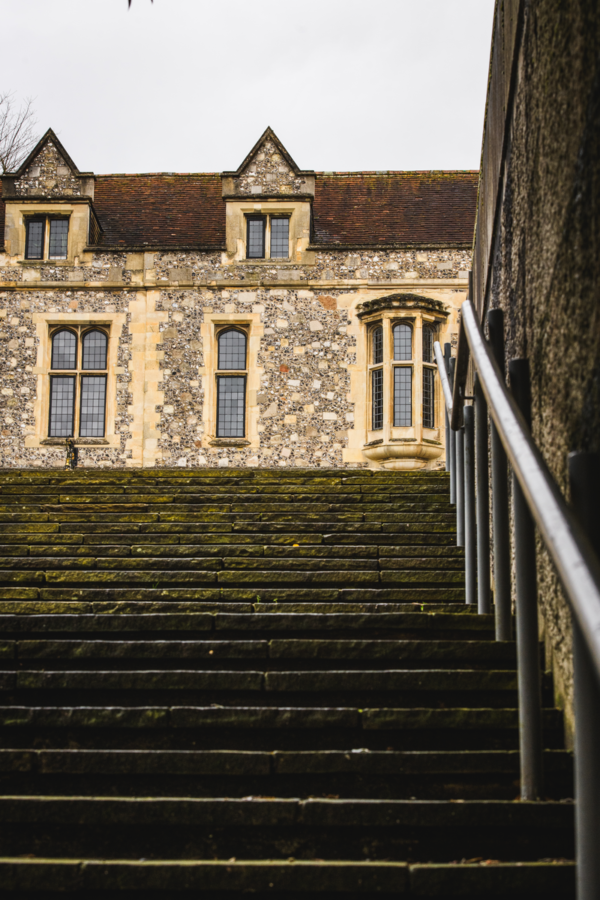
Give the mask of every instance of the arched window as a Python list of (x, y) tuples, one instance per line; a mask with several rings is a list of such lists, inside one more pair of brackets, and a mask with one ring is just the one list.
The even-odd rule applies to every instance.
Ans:
[(428, 428), (435, 428), (435, 379), (434, 356), (433, 347), (435, 334), (433, 326), (425, 325), (423, 327), (423, 407), (422, 411), (423, 423), (423, 427)]
[(405, 324), (396, 324), (393, 328), (394, 356), (394, 361), (407, 361), (412, 359), (412, 326)]
[[(217, 437), (226, 438), (243, 438), (245, 434), (245, 406), (247, 333), (236, 329), (228, 329), (220, 332), (218, 336), (218, 372), (216, 376), (217, 384)], [(224, 371), (237, 373), (225, 375), (219, 373)]]
[(246, 334), (236, 329), (229, 329), (219, 333), (218, 344), (218, 366), (219, 370), (244, 370), (246, 367)]
[(52, 356), (51, 369), (69, 370), (76, 368), (77, 352), (77, 336), (71, 331), (66, 329), (55, 332), (52, 338)]
[(85, 370), (102, 370), (106, 368), (107, 348), (107, 337), (104, 332), (97, 330), (93, 330), (84, 334), (83, 339), (83, 353), (82, 368)]
[[(50, 388), (49, 437), (102, 437), (105, 432), (105, 419), (108, 337), (106, 332), (96, 329), (84, 331), (84, 326), (74, 326), (74, 329), (58, 329), (52, 336)], [(79, 353), (78, 342), (82, 332), (81, 344), (83, 349)], [(73, 371), (73, 374), (61, 374), (65, 371)]]

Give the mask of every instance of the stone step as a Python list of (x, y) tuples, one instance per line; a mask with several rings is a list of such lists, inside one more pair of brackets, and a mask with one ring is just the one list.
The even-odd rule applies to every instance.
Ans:
[(504, 801), (468, 801), (463, 804), (441, 801), (297, 799), (114, 798), (108, 797), (0, 797), (0, 853), (16, 855), (30, 848), (41, 856), (63, 857), (68, 854), (86, 854), (107, 859), (126, 856), (136, 859), (142, 851), (151, 859), (169, 858), (178, 859), (249, 858), (294, 859), (335, 858), (385, 860), (427, 860), (433, 856), (443, 863), (463, 852), (468, 856), (507, 858), (518, 841), (521, 860), (537, 860), (540, 856), (573, 857), (573, 804), (550, 802), (516, 804)]
[(207, 640), (149, 640), (145, 641), (101, 640), (0, 640), (0, 660), (101, 659), (177, 659), (237, 658), (332, 660), (396, 660), (432, 663), (445, 661), (483, 662), (492, 667), (500, 662), (513, 668), (516, 664), (515, 644), (511, 642), (418, 640), (414, 641), (386, 639), (327, 640), (314, 637), (310, 639), (260, 639), (258, 635), (250, 640), (230, 640), (226, 638)]
[[(416, 707), (360, 709), (352, 707), (213, 706), (193, 706), (105, 707), (101, 706), (67, 707), (0, 706), (0, 724), (6, 729), (25, 728), (54, 729), (61, 728), (150, 729), (154, 731), (166, 729), (275, 729), (326, 730), (345, 729), (359, 732), (355, 739), (350, 738), (349, 749), (357, 740), (368, 740), (368, 732), (384, 732), (384, 740), (398, 740), (404, 731), (434, 731), (438, 734), (447, 731), (500, 731), (515, 732), (519, 729), (518, 708), (453, 708), (437, 709)], [(543, 712), (544, 732), (560, 731), (562, 726), (561, 712), (547, 707)]]
[(409, 864), (401, 862), (329, 861), (293, 860), (284, 861), (258, 860), (167, 860), (42, 859), (0, 858), (0, 877), (7, 891), (107, 891), (106, 896), (116, 896), (122, 891), (192, 891), (233, 892), (250, 890), (256, 893), (292, 892), (301, 900), (303, 891), (306, 896), (325, 892), (357, 895), (363, 893), (399, 896), (448, 898), (454, 896), (477, 898), (510, 896), (513, 900), (550, 895), (555, 890), (565, 900), (575, 897), (575, 865), (569, 862), (498, 863), (493, 865), (463, 864)]
[(440, 571), (455, 580), (458, 574), (464, 577), (464, 562), (459, 558), (442, 559), (435, 557), (430, 559), (411, 557), (406, 558), (386, 557), (379, 559), (344, 558), (307, 556), (303, 557), (271, 557), (266, 555), (240, 556), (236, 554), (221, 556), (168, 556), (164, 554), (157, 558), (145, 553), (128, 559), (125, 563), (122, 557), (113, 558), (102, 555), (44, 557), (37, 555), (21, 557), (3, 557), (0, 572), (0, 581), (4, 581), (10, 573), (20, 573), (42, 571), (49, 573), (57, 569), (81, 571), (90, 570), (126, 570), (167, 572), (174, 569), (183, 571), (196, 570), (252, 570), (258, 573), (272, 570), (279, 571), (362, 570), (385, 571), (387, 577), (390, 570), (395, 572), (406, 571), (416, 573), (424, 573), (423, 577), (438, 580), (437, 576)]
[[(514, 670), (498, 669), (381, 669), (261, 670), (257, 667), (251, 670), (225, 669), (121, 669), (90, 670), (26, 669), (0, 671), (0, 693), (11, 692), (18, 696), (36, 692), (142, 692), (195, 692), (199, 701), (203, 693), (212, 696), (238, 694), (267, 695), (273, 703), (280, 694), (294, 698), (318, 693), (317, 705), (328, 705), (327, 696), (354, 692), (365, 697), (369, 696), (376, 705), (389, 705), (389, 695), (393, 692), (396, 702), (412, 699), (410, 706), (416, 705), (419, 695), (443, 694), (451, 705), (455, 697), (463, 705), (515, 706), (518, 676)], [(546, 693), (551, 685), (544, 678)]]
[[(398, 750), (370, 750), (364, 747), (338, 750), (194, 750), (155, 749), (0, 749), (0, 795), (90, 796), (273, 797), (332, 797), (363, 799), (513, 799), (518, 795), (519, 753), (518, 749)], [(554, 799), (573, 796), (571, 753), (560, 749), (545, 749), (544, 754), (545, 796)]]
[(494, 626), (493, 616), (475, 616), (465, 604), (455, 610), (441, 605), (438, 612), (415, 610), (366, 611), (363, 605), (354, 610), (350, 604), (341, 608), (328, 604), (322, 604), (323, 611), (315, 612), (312, 608), (287, 610), (289, 604), (280, 604), (262, 609), (262, 605), (246, 606), (245, 611), (199, 612), (196, 604), (167, 604), (173, 611), (157, 611), (153, 604), (132, 604), (136, 611), (128, 603), (121, 611), (112, 606), (104, 611), (100, 603), (95, 613), (88, 609), (86, 604), (75, 603), (72, 614), (56, 612), (45, 615), (34, 612), (27, 614), (0, 614), (0, 631), (3, 635), (48, 633), (109, 634), (118, 636), (123, 632), (174, 633), (181, 635), (197, 632), (215, 632), (221, 635), (242, 632), (274, 634), (281, 633), (305, 633), (314, 637), (316, 632), (347, 634), (381, 631), (387, 638), (396, 633), (402, 636), (413, 634), (434, 639), (449, 633), (459, 634), (467, 640), (487, 638), (486, 647), (501, 646), (490, 641)]
[(319, 603), (418, 603), (422, 605), (439, 603), (464, 602), (464, 587), (459, 585), (453, 588), (433, 586), (427, 587), (420, 586), (391, 588), (384, 586), (367, 588), (335, 587), (336, 581), (331, 579), (328, 587), (319, 586), (329, 582), (323, 576), (320, 581), (307, 579), (303, 585), (289, 578), (286, 586), (274, 579), (269, 583), (266, 578), (261, 579), (259, 587), (250, 580), (245, 587), (218, 587), (219, 582), (208, 583), (204, 586), (174, 587), (161, 587), (157, 582), (156, 587), (137, 588), (113, 587), (98, 588), (60, 587), (28, 587), (0, 588), (0, 612), (3, 600), (75, 601), (102, 602), (110, 601), (161, 602), (171, 601), (274, 603), (306, 602)]
[(194, 526), (181, 526), (180, 530), (160, 531), (140, 531), (138, 526), (103, 531), (97, 525), (91, 526), (95, 531), (79, 531), (65, 530), (66, 526), (59, 532), (58, 526), (41, 523), (42, 531), (21, 531), (9, 526), (12, 530), (2, 532), (0, 539), (3, 545), (17, 544), (24, 545), (62, 545), (104, 544), (128, 546), (151, 544), (195, 546), (205, 544), (259, 545), (310, 546), (330, 545), (341, 546), (348, 545), (390, 547), (423, 546), (427, 552), (431, 549), (444, 548), (458, 550), (454, 536), (444, 534), (428, 535), (382, 531), (376, 527), (361, 531), (302, 530), (269, 526), (269, 530), (259, 529), (260, 523), (255, 523), (252, 529), (244, 532), (241, 525), (236, 527), (225, 524)]
[(437, 565), (457, 570), (464, 568), (464, 556), (461, 548), (453, 546), (406, 546), (392, 547), (372, 545), (343, 545), (319, 544), (290, 546), (274, 544), (138, 544), (95, 544), (70, 542), (65, 544), (20, 545), (14, 544), (0, 545), (0, 556), (6, 560), (1, 563), (3, 568), (17, 567), (18, 563), (12, 561), (15, 557), (21, 561), (30, 560), (25, 567), (35, 566), (34, 559), (43, 560), (43, 566), (48, 561), (59, 557), (74, 558), (83, 556), (89, 559), (99, 558), (103, 559), (133, 557), (199, 558), (216, 557), (247, 557), (286, 560), (285, 565), (291, 560), (382, 560), (381, 567), (387, 567), (395, 565), (389, 560), (404, 560), (408, 568), (433, 567), (438, 560)]

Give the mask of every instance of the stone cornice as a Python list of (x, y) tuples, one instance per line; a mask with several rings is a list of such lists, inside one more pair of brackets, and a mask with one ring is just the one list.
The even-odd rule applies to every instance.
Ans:
[(393, 309), (418, 309), (441, 316), (447, 317), (449, 313), (442, 302), (438, 300), (411, 293), (395, 293), (383, 297), (370, 300), (358, 305), (357, 310), (357, 317), (361, 318), (381, 311)]

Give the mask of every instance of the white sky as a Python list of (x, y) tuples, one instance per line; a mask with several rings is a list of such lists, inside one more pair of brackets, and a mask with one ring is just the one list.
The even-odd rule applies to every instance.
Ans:
[(236, 168), (268, 125), (272, 127), (300, 167), (321, 170), (475, 169), (479, 167), (494, 0), (245, 0), (134, 0), (128, 12), (126, 0), (0, 0), (3, 39), (0, 61), (0, 90), (14, 90), (19, 97), (34, 97), (40, 134), (52, 126), (79, 168), (102, 173), (161, 171), (219, 171)]

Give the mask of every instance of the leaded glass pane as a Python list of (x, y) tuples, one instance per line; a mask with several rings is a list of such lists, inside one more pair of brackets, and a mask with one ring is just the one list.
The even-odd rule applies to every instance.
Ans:
[(383, 370), (379, 369), (372, 371), (372, 430), (378, 430), (383, 428)]
[(40, 220), (27, 222), (26, 251), (26, 258), (31, 259), (42, 259), (44, 246), (44, 221)]
[(69, 223), (67, 219), (56, 219), (50, 221), (49, 258), (67, 258), (68, 234)]
[(77, 339), (74, 333), (65, 329), (54, 334), (52, 340), (52, 358), (51, 369), (76, 369)]
[(106, 380), (105, 376), (83, 376), (81, 382), (80, 437), (103, 437), (105, 426), (105, 408)]
[(412, 367), (394, 367), (394, 426), (399, 427), (407, 427), (412, 425)]
[(103, 332), (95, 330), (85, 334), (83, 338), (83, 346), (82, 351), (83, 355), (82, 366), (83, 370), (88, 370), (93, 369), (97, 370), (106, 368), (107, 352), (107, 337)]
[(74, 410), (74, 398), (75, 378), (71, 376), (51, 376), (50, 395), (50, 412), (49, 437), (73, 437)]
[(372, 364), (378, 364), (383, 362), (383, 331), (382, 327), (376, 327), (372, 333)]
[(434, 333), (433, 328), (426, 326), (423, 329), (423, 362), (433, 362), (433, 355)]
[(289, 218), (271, 218), (271, 243), (270, 254), (272, 258), (289, 258)]
[(245, 425), (245, 376), (217, 376), (217, 437), (244, 437)]
[(393, 329), (394, 351), (394, 360), (412, 360), (412, 330), (411, 326), (403, 324), (396, 324)]
[(423, 426), (429, 428), (435, 428), (434, 402), (435, 380), (435, 369), (425, 368), (423, 370)]
[(259, 218), (249, 218), (247, 221), (247, 258), (265, 258), (265, 220), (263, 216)]
[(235, 330), (229, 330), (219, 334), (218, 345), (218, 370), (242, 370), (246, 368), (246, 335), (242, 332)]

